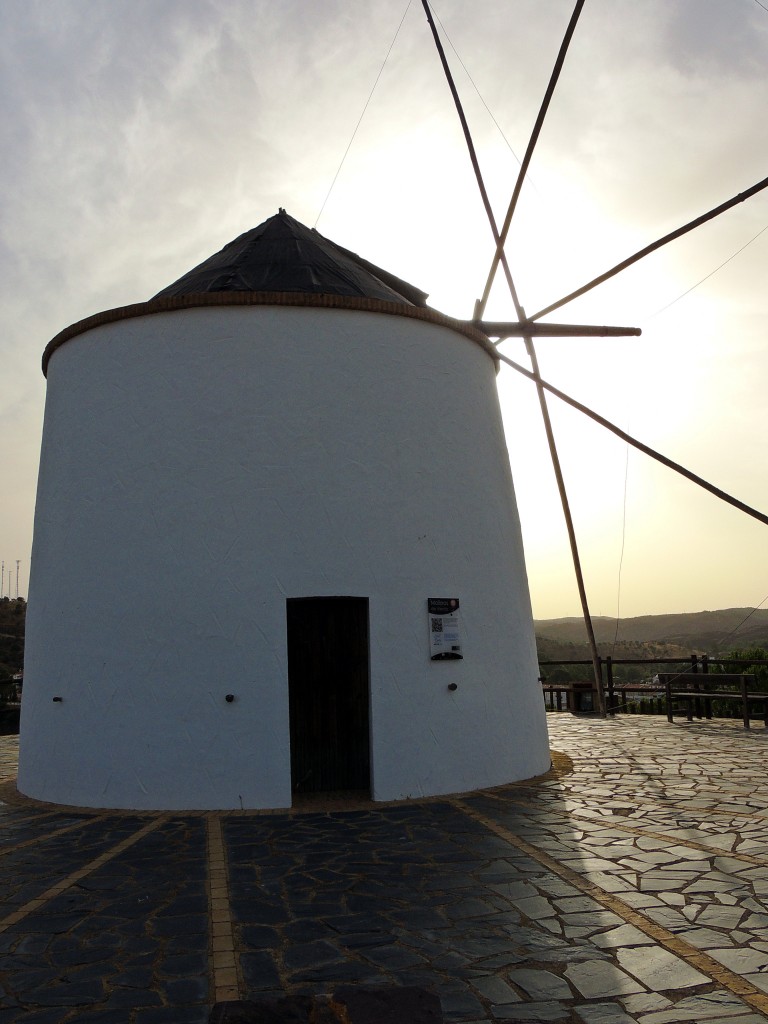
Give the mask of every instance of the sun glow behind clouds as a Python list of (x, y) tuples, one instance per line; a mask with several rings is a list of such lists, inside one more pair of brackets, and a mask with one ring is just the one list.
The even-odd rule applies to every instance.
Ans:
[[(739, 408), (739, 387), (726, 374), (720, 383), (713, 378), (712, 367), (724, 364), (723, 338), (734, 333), (723, 305), (704, 289), (674, 301), (696, 282), (690, 271), (697, 265), (693, 238), (679, 245), (683, 253), (663, 250), (544, 319), (563, 322), (641, 326), (642, 338), (544, 339), (536, 342), (542, 376), (634, 436), (742, 498), (762, 489), (736, 471), (733, 448), (721, 439), (723, 423)], [(621, 580), (622, 614), (642, 614), (666, 607), (698, 607), (686, 595), (693, 588), (703, 606), (744, 603), (745, 588), (767, 570), (763, 527), (665, 469), (550, 395), (548, 400), (593, 609), (603, 614), (616, 613)], [(499, 386), (530, 569), (532, 597), (537, 616), (560, 615), (562, 593), (570, 587), (572, 602), (576, 602), (569, 547), (533, 384), (505, 368)], [(578, 253), (568, 243), (558, 249), (523, 216), (513, 263), (520, 295), (530, 313), (547, 300), (570, 290), (610, 267), (606, 252), (620, 259), (653, 239), (599, 215), (599, 197), (583, 192), (563, 225), (579, 243)], [(500, 349), (526, 368), (529, 364), (521, 342), (509, 340)], [(511, 316), (504, 283), (495, 287), (496, 316)], [(742, 536), (756, 546), (748, 558), (733, 564)], [(563, 183), (561, 195), (577, 196), (573, 184)], [(534, 306), (526, 300), (528, 292), (538, 297)], [(755, 439), (744, 437), (745, 445), (755, 448)]]
[[(6, 560), (28, 552), (44, 384), (37, 359), (45, 343), (66, 324), (103, 308), (144, 300), (231, 239), (284, 207), (302, 222), (313, 225), (406, 4), (371, 0), (362, 19), (359, 3), (196, 3), (168, 0), (163, 4), (63, 0), (54, 7), (6, 4), (0, 46), (6, 130), (2, 182), (2, 357), (8, 376), (0, 413), (0, 457), (7, 482), (0, 526)], [(767, 106), (768, 16), (753, 4), (723, 6), (699, 0), (616, 6), (615, 0), (589, 0), (580, 23), (515, 216), (507, 252), (525, 310), (531, 314), (656, 238), (755, 182), (765, 173), (765, 147), (754, 134)], [(542, 341), (537, 345), (543, 376), (647, 442), (757, 507), (768, 508), (768, 433), (764, 429), (767, 234), (703, 286), (655, 318), (650, 315), (697, 282), (768, 223), (768, 200), (764, 194), (546, 319), (640, 326), (643, 338)], [(468, 319), (485, 281), (494, 248), (454, 111), (419, 4), (412, 6), (318, 225), (322, 233), (429, 292), (434, 308)], [(634, 452), (630, 457), (622, 609), (625, 614), (757, 602), (768, 592), (768, 560), (762, 527)], [(572, 4), (570, 0), (461, 3), (441, 0), (439, 16), (518, 156), (522, 155)], [(533, 386), (505, 368), (499, 382), (537, 615), (579, 614), (567, 547)], [(622, 443), (553, 399), (550, 403), (595, 610), (611, 613), (616, 600), (626, 454)], [(497, 219), (502, 221), (519, 166), (450, 53)], [(512, 303), (499, 275), (486, 315), (513, 319)], [(522, 343), (509, 341), (503, 349), (527, 366)]]

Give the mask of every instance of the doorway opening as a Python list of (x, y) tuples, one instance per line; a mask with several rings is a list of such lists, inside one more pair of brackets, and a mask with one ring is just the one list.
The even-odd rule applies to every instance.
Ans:
[(287, 599), (287, 633), (292, 792), (297, 796), (302, 794), (351, 792), (370, 797), (369, 676), (369, 599), (354, 597), (320, 597)]

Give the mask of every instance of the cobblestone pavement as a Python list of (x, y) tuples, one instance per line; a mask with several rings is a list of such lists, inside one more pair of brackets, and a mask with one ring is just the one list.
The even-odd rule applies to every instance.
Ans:
[[(563, 714), (549, 717), (555, 768), (547, 777), (478, 794), (349, 810), (261, 814), (128, 814), (75, 811), (14, 800), (9, 782), (0, 809), (0, 869), (4, 906), (0, 912), (0, 1023), (204, 1024), (215, 1000), (329, 992), (342, 983), (418, 985), (438, 993), (448, 1022), (559, 1021), (577, 1024), (755, 1024), (768, 1018), (768, 732), (725, 722), (668, 723), (662, 718), (582, 719)], [(0, 780), (15, 776), (16, 738), (0, 737)]]

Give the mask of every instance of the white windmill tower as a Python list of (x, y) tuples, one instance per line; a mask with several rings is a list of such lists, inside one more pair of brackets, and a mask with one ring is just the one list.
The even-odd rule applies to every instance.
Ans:
[(48, 383), (30, 588), (18, 789), (31, 797), (74, 805), (146, 809), (287, 807), (298, 790), (355, 790), (386, 800), (484, 788), (535, 775), (550, 765), (522, 545), (495, 385), (498, 354), (482, 332), (427, 308), (425, 294), (298, 223), (282, 211), (232, 243), (147, 303), (101, 313), (67, 329), (50, 342), (44, 357)]

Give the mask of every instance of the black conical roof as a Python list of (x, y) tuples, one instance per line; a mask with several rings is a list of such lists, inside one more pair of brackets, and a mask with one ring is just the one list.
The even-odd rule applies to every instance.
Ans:
[(332, 294), (370, 298), (425, 307), (427, 295), (413, 286), (330, 241), (314, 229), (309, 229), (281, 209), (277, 214), (239, 237), (159, 293), (155, 298), (214, 292), (290, 292), (317, 294)]

